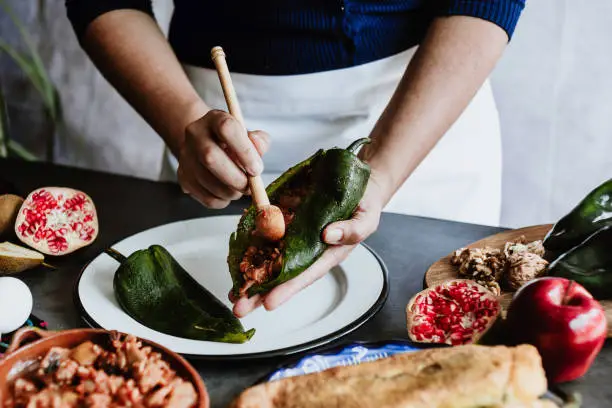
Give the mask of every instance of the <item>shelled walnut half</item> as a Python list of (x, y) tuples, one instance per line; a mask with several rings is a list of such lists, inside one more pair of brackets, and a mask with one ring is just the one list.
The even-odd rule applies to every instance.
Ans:
[(471, 279), (486, 287), (496, 295), (501, 295), (501, 290), (499, 282), (503, 275), (504, 271), (504, 267), (503, 254), (500, 250), (492, 248), (478, 248), (472, 249), (466, 248), (462, 248), (455, 251), (451, 258), (451, 264), (459, 266), (459, 276)]
[(540, 257), (543, 257), (545, 253), (545, 249), (541, 240), (531, 241), (533, 242), (528, 242), (524, 236), (520, 236), (516, 241), (505, 242), (503, 253), (506, 258), (513, 254), (518, 253), (522, 253), (526, 252), (534, 254)]
[(529, 242), (522, 236), (517, 239), (505, 243), (503, 249), (487, 247), (481, 248), (461, 248), (453, 252), (450, 261), (452, 265), (458, 266), (458, 276), (473, 280), (486, 287), (498, 297), (501, 293), (501, 284), (511, 290), (516, 290), (521, 286), (529, 281), (545, 274), (549, 263), (541, 257), (545, 254), (541, 240)]
[(516, 290), (526, 283), (545, 274), (548, 264), (548, 262), (537, 254), (525, 251), (526, 252), (518, 252), (510, 254), (507, 258), (507, 270), (505, 276), (505, 282), (511, 289)]

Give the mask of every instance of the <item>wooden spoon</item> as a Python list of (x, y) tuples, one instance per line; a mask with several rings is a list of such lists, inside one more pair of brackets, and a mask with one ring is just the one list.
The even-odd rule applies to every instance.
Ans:
[[(272, 241), (278, 241), (285, 235), (285, 224), (282, 212), (278, 207), (270, 204), (263, 182), (260, 176), (247, 176), (252, 197), (257, 209), (256, 222), (256, 229), (260, 235)], [(230, 114), (236, 118), (245, 128), (244, 120), (232, 82), (222, 47), (216, 46), (211, 51), (211, 57), (215, 65), (221, 84), (224, 95)]]

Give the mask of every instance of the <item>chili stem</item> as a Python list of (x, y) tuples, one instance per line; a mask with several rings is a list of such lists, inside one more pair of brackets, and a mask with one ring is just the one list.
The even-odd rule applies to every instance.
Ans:
[(121, 263), (125, 262), (128, 258), (116, 250), (112, 248), (108, 248), (104, 250), (105, 253), (110, 256), (118, 262)]
[(352, 153), (356, 153), (357, 149), (361, 147), (362, 145), (367, 144), (371, 142), (371, 139), (366, 137), (367, 138), (362, 138), (355, 141), (348, 146), (346, 150)]

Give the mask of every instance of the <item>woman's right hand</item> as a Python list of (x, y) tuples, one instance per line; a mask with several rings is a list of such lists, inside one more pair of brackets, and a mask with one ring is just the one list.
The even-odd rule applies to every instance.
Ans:
[(233, 200), (241, 198), (243, 194), (249, 194), (246, 171), (251, 176), (259, 175), (263, 170), (263, 162), (261, 157), (268, 149), (270, 143), (268, 134), (262, 131), (250, 131), (247, 138), (246, 131), (239, 121), (228, 113), (220, 110), (210, 110), (204, 116), (188, 125), (185, 132), (185, 138), (179, 153), (179, 166), (177, 172), (178, 181), (184, 192), (190, 195), (206, 207), (217, 209), (224, 208)]

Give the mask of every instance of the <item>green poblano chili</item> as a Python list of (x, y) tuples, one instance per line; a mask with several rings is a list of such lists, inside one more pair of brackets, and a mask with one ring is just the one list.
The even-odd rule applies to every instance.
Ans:
[(557, 258), (549, 266), (548, 271), (548, 275), (566, 278), (575, 281), (583, 286), (597, 299), (612, 299), (612, 226), (608, 226), (598, 230), (581, 243)]
[(546, 256), (548, 260), (552, 260), (579, 244), (602, 227), (612, 225), (612, 179), (609, 179), (598, 186), (590, 192), (567, 214), (558, 221), (555, 224), (545, 237), (543, 244), (547, 252)]
[(241, 323), (226, 306), (204, 287), (197, 282), (174, 258), (166, 249), (158, 245), (153, 245), (145, 249), (136, 251), (127, 258), (111, 248), (105, 252), (121, 263), (114, 276), (113, 285), (116, 299), (125, 312), (140, 323), (152, 329), (174, 336), (198, 340), (231, 343), (244, 343), (254, 335), (255, 329), (245, 331)]
[[(266, 281), (250, 286), (247, 291), (248, 296), (268, 292), (273, 288), (297, 276), (313, 264), (323, 253), (327, 247), (321, 237), (322, 231), (330, 223), (350, 218), (358, 205), (366, 189), (370, 175), (370, 166), (358, 158), (356, 152), (363, 144), (369, 142), (370, 138), (363, 138), (354, 142), (346, 149), (336, 147), (328, 150), (321, 149), (308, 158), (287, 170), (266, 188), (271, 204), (278, 205), (282, 196), (304, 182), (307, 192), (297, 208), (282, 240), (282, 263), (279, 272)], [(229, 242), (228, 266), (233, 282), (233, 294), (238, 297), (246, 280), (240, 270), (240, 265), (247, 247), (264, 245), (266, 240), (253, 233), (255, 226), (256, 207), (252, 204), (242, 216), (235, 232), (231, 234)]]

